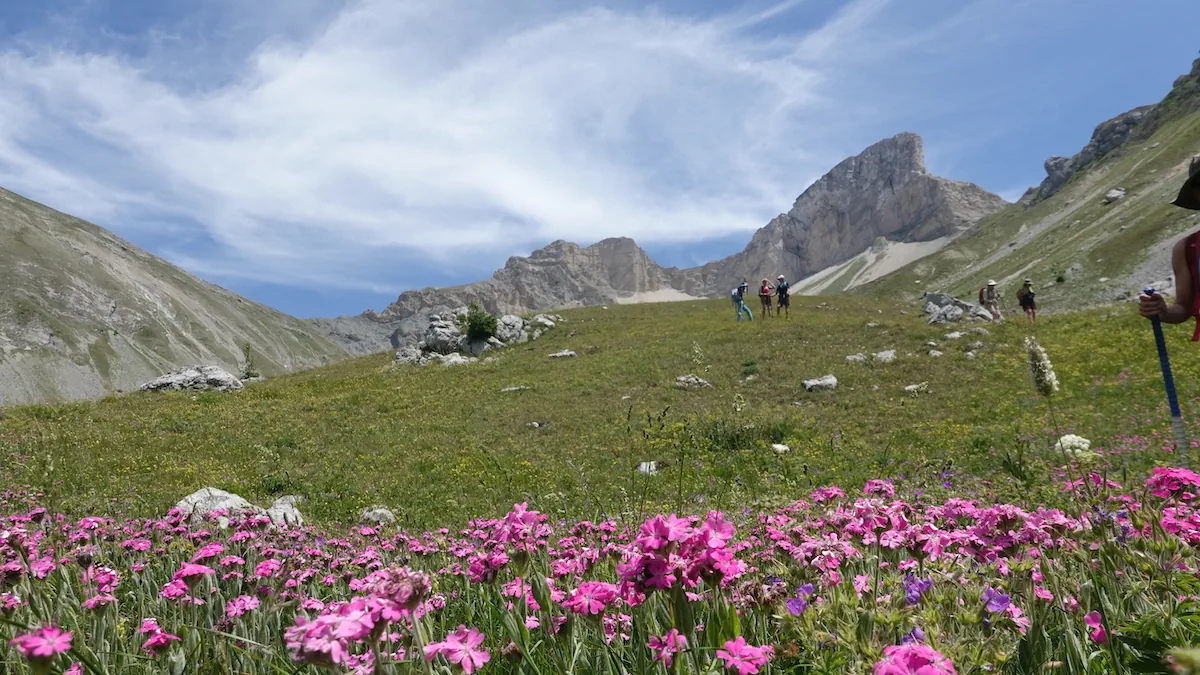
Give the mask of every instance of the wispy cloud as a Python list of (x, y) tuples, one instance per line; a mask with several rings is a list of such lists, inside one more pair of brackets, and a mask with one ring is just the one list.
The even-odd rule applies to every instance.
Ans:
[(453, 265), (466, 255), (498, 258), (559, 238), (588, 242), (618, 234), (654, 243), (715, 237), (758, 228), (843, 155), (863, 134), (852, 129), (857, 102), (845, 84), (865, 60), (893, 59), (938, 37), (936, 29), (923, 28), (922, 38), (879, 30), (888, 20), (889, 0), (855, 0), (816, 24), (767, 40), (751, 29), (804, 7), (795, 0), (704, 20), (652, 10), (585, 9), (557, 12), (549, 2), (485, 3), (451, 0), (429, 3), (359, 0), (329, 11), (329, 3), (262, 3), (255, 14), (197, 41), (168, 26), (156, 29), (139, 52), (126, 44), (25, 46), (0, 54), (0, 185), (42, 197), (57, 207), (107, 223), (154, 228), (156, 221), (200, 223), (212, 248), (175, 255), (192, 269), (298, 285), (373, 289), (388, 256)]

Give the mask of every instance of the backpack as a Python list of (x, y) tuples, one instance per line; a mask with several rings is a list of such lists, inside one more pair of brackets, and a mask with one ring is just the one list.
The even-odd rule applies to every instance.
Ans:
[(979, 290), (979, 302), (981, 305), (985, 303), (985, 299), (986, 287), (984, 287)]
[(1198, 269), (1198, 248), (1200, 248), (1200, 231), (1189, 235), (1185, 240), (1185, 260), (1192, 286), (1191, 313), (1196, 322), (1196, 328), (1193, 334), (1192, 342), (1200, 341), (1200, 269)]

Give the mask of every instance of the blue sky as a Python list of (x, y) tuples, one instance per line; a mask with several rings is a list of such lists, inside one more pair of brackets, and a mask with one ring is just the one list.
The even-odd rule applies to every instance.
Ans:
[(210, 280), (297, 316), (331, 316), (382, 308), (404, 289), (484, 279), (508, 259), (560, 238), (587, 244), (608, 236), (632, 236), (662, 264), (687, 266), (732, 253), (836, 162), (902, 130), (922, 134), (930, 172), (976, 183), (1012, 199), (1042, 179), (1045, 157), (1077, 152), (1097, 124), (1134, 106), (1158, 101), (1197, 55), (1200, 3), (1190, 0), (800, 0), (740, 3), (699, 1), (573, 3), (562, 0), (46, 0), (0, 3), (0, 185), (98, 224)]

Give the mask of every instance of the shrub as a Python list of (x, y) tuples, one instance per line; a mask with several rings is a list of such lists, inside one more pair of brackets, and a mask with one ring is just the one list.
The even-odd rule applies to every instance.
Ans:
[(497, 321), (495, 316), (483, 310), (477, 304), (473, 304), (469, 307), (466, 319), (466, 334), (471, 341), (485, 341), (495, 335), (497, 328)]
[(241, 375), (241, 379), (248, 379), (260, 377), (261, 375), (254, 363), (251, 346), (248, 342), (243, 345), (243, 351), (244, 361)]

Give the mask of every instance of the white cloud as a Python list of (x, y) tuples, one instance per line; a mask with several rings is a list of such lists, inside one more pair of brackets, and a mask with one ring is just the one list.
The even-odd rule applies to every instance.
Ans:
[[(266, 30), (274, 13), (262, 18), (253, 49), (189, 48), (170, 57), (169, 32), (156, 31), (150, 56), (138, 60), (118, 52), (29, 47), (0, 54), (0, 185), (42, 196), (59, 208), (112, 225), (121, 217), (144, 225), (164, 216), (203, 224), (217, 248), (206, 257), (182, 253), (190, 267), (290, 284), (374, 288), (373, 272), (357, 262), (384, 249), (444, 262), (483, 251), (498, 258), (559, 238), (588, 242), (617, 234), (660, 243), (754, 230), (789, 205), (799, 191), (846, 154), (847, 111), (859, 104), (842, 96), (846, 59), (898, 58), (880, 25), (891, 0), (855, 0), (818, 27), (766, 40), (753, 30), (803, 4), (797, 0), (705, 21), (648, 10), (588, 9), (556, 13), (551, 2), (486, 3), (452, 0), (426, 3), (360, 0), (335, 13), (318, 13), (308, 0), (278, 36)], [(210, 63), (181, 67), (179, 53), (239, 55), (217, 78)], [(923, 42), (899, 33), (893, 43), (907, 50)], [(315, 16), (306, 32), (295, 29), (298, 15)], [(263, 4), (284, 13), (288, 3)]]

